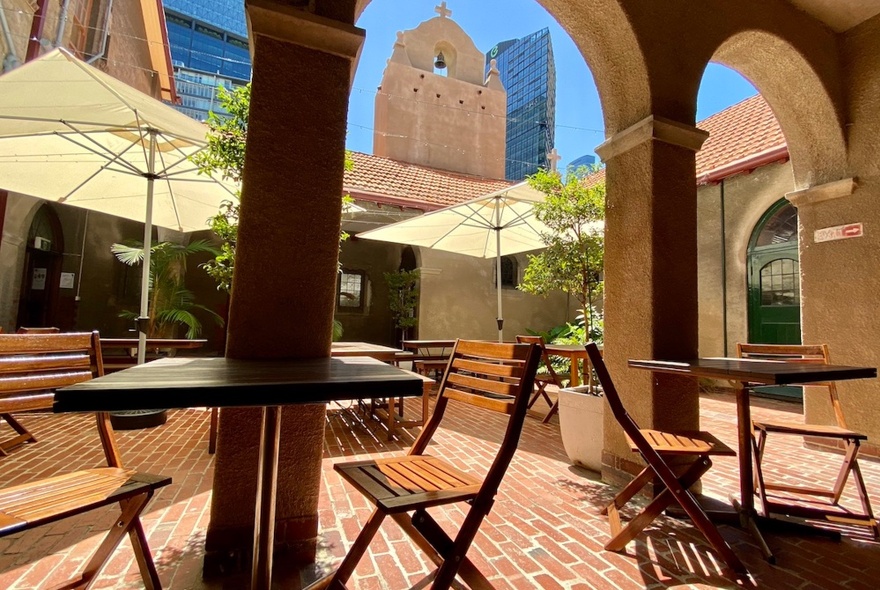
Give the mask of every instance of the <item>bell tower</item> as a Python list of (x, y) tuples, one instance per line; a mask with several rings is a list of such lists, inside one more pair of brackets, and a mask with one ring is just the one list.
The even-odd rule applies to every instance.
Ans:
[(491, 67), (485, 79), (485, 57), (461, 27), (450, 18), (452, 13), (444, 1), (434, 9), (439, 15), (424, 22), (414, 29), (398, 33), (376, 98), (373, 151), (375, 155), (435, 168), (490, 178), (504, 179), (505, 168), (506, 94), (495, 68)]

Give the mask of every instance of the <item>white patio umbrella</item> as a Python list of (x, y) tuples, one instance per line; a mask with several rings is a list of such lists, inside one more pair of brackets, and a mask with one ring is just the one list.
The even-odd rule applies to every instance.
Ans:
[[(199, 172), (189, 158), (206, 147), (206, 126), (58, 49), (0, 76), (0, 188), (145, 223), (143, 273), (140, 312), (142, 319), (148, 316), (148, 290), (152, 225), (185, 232), (207, 228), (209, 218), (217, 213), (222, 202), (236, 196), (236, 185)], [(138, 363), (144, 362), (146, 333), (139, 332)]]
[(484, 196), (407, 220), (358, 234), (359, 238), (426, 247), (483, 258), (496, 258), (496, 275), (498, 339), (503, 340), (503, 313), (500, 281), (502, 256), (539, 249), (545, 246), (540, 234), (551, 231), (534, 216), (534, 203), (544, 201), (544, 194), (523, 182)]

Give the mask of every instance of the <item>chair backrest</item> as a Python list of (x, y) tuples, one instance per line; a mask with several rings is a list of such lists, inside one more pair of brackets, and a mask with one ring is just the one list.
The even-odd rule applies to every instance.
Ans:
[[(761, 360), (770, 360), (786, 362), (797, 362), (823, 364), (831, 364), (827, 344), (809, 345), (787, 345), (753, 344), (737, 343), (737, 356), (741, 358)], [(838, 426), (842, 428), (847, 428), (843, 411), (839, 399), (836, 383), (832, 382), (810, 383), (811, 386), (821, 386), (827, 389)]]
[(535, 379), (561, 386), (559, 379), (553, 367), (546, 349), (546, 343), (543, 337), (539, 335), (535, 336), (531, 335), (517, 335), (515, 340), (519, 343), (534, 344), (539, 347), (541, 354), (541, 359), (542, 363), (547, 370), (549, 377), (545, 377), (537, 376)]
[(484, 409), (507, 414), (509, 418), (506, 431), (493, 463), (486, 475), (481, 490), (489, 490), (489, 495), (493, 496), (516, 449), (525, 418), (528, 401), (533, 389), (540, 353), (536, 345), (457, 340), (446, 371), (441, 380), (434, 411), (408, 453), (412, 455), (423, 454), (441, 422), (450, 401), (460, 402)]
[(16, 333), (21, 334), (53, 334), (60, 333), (60, 329), (56, 327), (19, 327)]
[[(43, 398), (50, 408), (55, 389), (86, 381), (104, 374), (102, 355), (98, 331), (89, 333), (0, 334), (0, 412), (13, 412), (25, 405), (33, 405), (34, 398)], [(108, 414), (98, 413), (97, 426), (108, 465), (115, 467), (122, 466)]]

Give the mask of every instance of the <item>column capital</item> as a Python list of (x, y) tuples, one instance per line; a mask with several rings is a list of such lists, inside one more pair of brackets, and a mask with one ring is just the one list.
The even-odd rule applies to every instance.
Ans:
[(689, 149), (695, 152), (699, 150), (710, 134), (692, 125), (685, 124), (661, 117), (650, 115), (626, 129), (617, 133), (598, 146), (595, 151), (599, 155), (603, 162), (624, 153), (649, 140), (655, 140)]
[(352, 25), (316, 15), (310, 12), (269, 0), (246, 0), (245, 4), (250, 39), (255, 39), (259, 36), (269, 37), (280, 41), (291, 43), (352, 60), (357, 60), (365, 38), (365, 31)]
[(848, 196), (852, 195), (857, 187), (856, 178), (851, 177), (791, 192), (785, 194), (785, 198), (793, 205), (798, 208), (804, 206)]

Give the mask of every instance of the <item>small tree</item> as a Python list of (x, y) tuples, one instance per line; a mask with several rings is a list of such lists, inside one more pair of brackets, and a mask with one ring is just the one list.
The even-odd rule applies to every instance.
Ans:
[(401, 340), (407, 340), (410, 329), (414, 327), (419, 323), (415, 313), (419, 298), (418, 282), (421, 277), (418, 269), (410, 271), (400, 270), (383, 274), (389, 287), (389, 305), (396, 328), (401, 329)]
[[(202, 305), (196, 303), (193, 293), (184, 287), (184, 279), (186, 268), (186, 260), (190, 255), (198, 253), (209, 253), (217, 256), (217, 250), (204, 240), (198, 240), (186, 245), (167, 242), (160, 242), (152, 246), (151, 253), (149, 280), (149, 325), (146, 334), (152, 338), (170, 338), (175, 336), (176, 327), (180, 325), (187, 329), (186, 337), (191, 339), (199, 336), (202, 329), (201, 323), (193, 312), (198, 310), (208, 315), (219, 325), (223, 325), (223, 319), (213, 311)], [(110, 249), (119, 261), (129, 266), (137, 266), (143, 263), (144, 251), (142, 242), (127, 244), (113, 244)], [(140, 315), (133, 311), (123, 311), (119, 315), (124, 318), (134, 320)]]
[(584, 339), (601, 337), (601, 321), (594, 309), (594, 304), (603, 292), (602, 272), (604, 261), (604, 231), (602, 226), (605, 214), (605, 184), (588, 185), (571, 173), (564, 182), (558, 173), (541, 170), (528, 179), (529, 185), (546, 194), (545, 202), (535, 204), (535, 217), (551, 230), (541, 235), (546, 248), (539, 254), (530, 256), (520, 289), (529, 293), (544, 296), (557, 289), (573, 295), (584, 311), (585, 328)]

